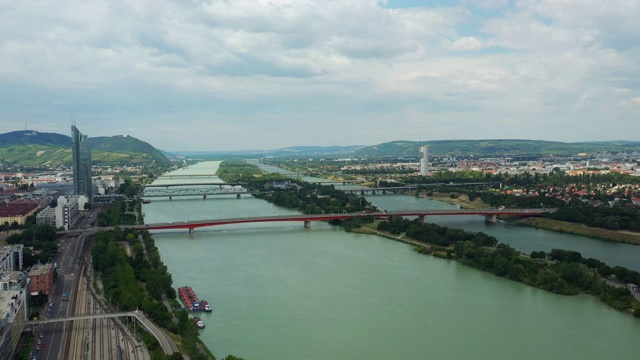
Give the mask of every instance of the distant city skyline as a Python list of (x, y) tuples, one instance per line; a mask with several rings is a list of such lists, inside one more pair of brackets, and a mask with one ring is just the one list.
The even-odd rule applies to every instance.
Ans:
[(398, 140), (421, 141), (456, 139), (522, 139), (563, 141), (640, 140), (640, 23), (640, 6), (636, 1), (476, 0), (352, 0), (336, 1), (302, 0), (211, 1), (187, 2), (166, 0), (126, 2), (100, 0), (88, 3), (80, 1), (37, 3), (11, 0), (0, 3), (0, 130), (6, 132), (25, 129), (66, 134), (72, 122), (92, 136), (130, 135), (166, 151), (225, 151), (284, 148), (294, 146), (372, 145)]

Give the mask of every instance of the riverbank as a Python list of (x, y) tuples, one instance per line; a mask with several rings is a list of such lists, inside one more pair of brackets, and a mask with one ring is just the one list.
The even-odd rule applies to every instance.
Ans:
[(442, 193), (434, 192), (431, 196), (427, 196), (423, 193), (420, 194), (419, 197), (436, 200), (454, 205), (458, 205), (462, 209), (485, 209), (490, 207), (485, 203), (479, 198), (475, 198), (472, 202), (466, 194), (461, 194), (455, 198), (451, 198), (449, 193)]
[[(583, 224), (538, 217), (534, 218), (529, 218), (514, 220), (514, 223), (558, 232), (591, 237), (607, 241), (626, 243), (636, 245), (640, 245), (640, 233), (636, 233), (627, 231), (616, 231), (598, 228), (589, 227)], [(466, 194), (461, 194), (459, 197), (452, 199), (448, 193), (435, 193), (431, 196), (426, 196), (421, 193), (420, 197), (432, 199), (459, 206), (463, 209), (479, 209), (488, 208), (488, 205), (478, 198), (471, 202)]]
[[(475, 237), (470, 241), (457, 241), (454, 245), (438, 246), (406, 237), (406, 232), (397, 236), (377, 229), (385, 220), (363, 225), (357, 232), (365, 234), (373, 234), (392, 240), (414, 245), (417, 252), (447, 259), (453, 259), (464, 265), (530, 286), (561, 295), (589, 294), (598, 298), (603, 302), (617, 310), (640, 318), (640, 293), (629, 288), (622, 280), (613, 281), (607, 276), (594, 275), (593, 271), (586, 273), (579, 269), (585, 265), (599, 273), (607, 269), (612, 270), (606, 264), (594, 259), (587, 260), (577, 253), (565, 250), (555, 250), (542, 256), (550, 261), (537, 260), (537, 256), (522, 253), (501, 243), (497, 247), (486, 245), (490, 242), (480, 242)], [(624, 272), (612, 272), (620, 279), (630, 276), (633, 282), (637, 283), (638, 273), (622, 267)], [(554, 281), (554, 276), (541, 276), (542, 273), (555, 275), (561, 282)], [(416, 229), (408, 228), (407, 233), (416, 233)], [(612, 286), (602, 286), (602, 282)], [(595, 281), (597, 276), (600, 281)]]
[(637, 245), (640, 245), (640, 233), (636, 233), (624, 231), (615, 231), (598, 228), (589, 227), (583, 224), (569, 222), (545, 218), (527, 218), (514, 221), (518, 224), (560, 232), (591, 237), (609, 241), (619, 242)]

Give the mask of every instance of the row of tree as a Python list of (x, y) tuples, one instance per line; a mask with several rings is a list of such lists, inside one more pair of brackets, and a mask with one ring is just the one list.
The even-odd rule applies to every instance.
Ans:
[(128, 257), (123, 247), (117, 244), (126, 241), (136, 241), (137, 237), (136, 233), (123, 232), (117, 229), (112, 231), (104, 231), (96, 234), (92, 251), (93, 265), (95, 270), (101, 275), (105, 296), (122, 311), (131, 311), (137, 309), (142, 309), (157, 324), (176, 332), (175, 325), (170, 321), (172, 316), (161, 302), (149, 296), (139, 284), (139, 282), (144, 283), (148, 275), (154, 273), (155, 269), (151, 268), (150, 264), (145, 264), (145, 259), (138, 261), (134, 258)]
[(579, 202), (573, 206), (562, 208), (555, 212), (544, 215), (552, 219), (580, 223), (588, 226), (602, 228), (612, 230), (623, 230), (640, 231), (640, 209), (628, 207), (603, 205), (595, 207)]
[(465, 231), (461, 229), (450, 228), (429, 223), (424, 223), (419, 219), (410, 220), (397, 216), (390, 216), (388, 220), (380, 222), (377, 227), (378, 230), (390, 232), (391, 234), (398, 235), (403, 233), (408, 237), (421, 242), (442, 246), (447, 246), (462, 241), (469, 241), (480, 246), (495, 246), (497, 243), (497, 239), (482, 232), (474, 233)]

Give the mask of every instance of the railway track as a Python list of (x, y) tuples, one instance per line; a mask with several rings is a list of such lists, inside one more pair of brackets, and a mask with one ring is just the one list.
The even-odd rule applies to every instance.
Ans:
[[(78, 320), (72, 321), (69, 326), (69, 330), (63, 342), (62, 359), (120, 359), (143, 360), (149, 359), (149, 355), (141, 342), (137, 340), (119, 319), (109, 318), (96, 318), (98, 319)], [(77, 271), (78, 280), (74, 286), (73, 291), (69, 304), (69, 314), (75, 315), (108, 313), (109, 309), (102, 299), (91, 289), (91, 264), (86, 260), (90, 258), (90, 245), (84, 248), (83, 260)]]

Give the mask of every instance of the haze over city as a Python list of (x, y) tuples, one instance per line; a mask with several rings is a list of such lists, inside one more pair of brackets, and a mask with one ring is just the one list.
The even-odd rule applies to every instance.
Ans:
[(566, 141), (637, 140), (640, 134), (640, 69), (640, 4), (636, 1), (478, 0), (456, 1), (391, 1), (357, 0), (343, 1), (134, 1), (0, 2), (0, 129), (4, 132), (25, 129), (68, 134), (74, 111), (77, 126), (90, 137), (128, 134), (167, 151), (269, 149), (300, 145), (369, 145), (396, 140), (481, 139), (512, 138)]

